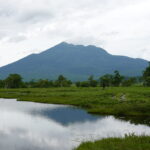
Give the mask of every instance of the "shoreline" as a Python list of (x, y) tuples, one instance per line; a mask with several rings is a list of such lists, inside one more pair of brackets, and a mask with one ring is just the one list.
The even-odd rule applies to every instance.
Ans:
[[(52, 104), (56, 104), (69, 105), (86, 110), (89, 113), (95, 115), (112, 115), (116, 117), (117, 118), (132, 120), (132, 118), (140, 118), (139, 120), (146, 119), (144, 118), (150, 118), (150, 88), (140, 87), (127, 87), (109, 88), (105, 90), (103, 90), (99, 88), (79, 88), (71, 87), (69, 88), (44, 88), (42, 89), (38, 88), (10, 89), (0, 89), (0, 97), (3, 98), (14, 98), (18, 100), (19, 101), (24, 101), (42, 103)], [(125, 94), (126, 100), (122, 101), (120, 101), (120, 96), (121, 98), (123, 94), (124, 96)], [(150, 125), (150, 119), (146, 122)]]

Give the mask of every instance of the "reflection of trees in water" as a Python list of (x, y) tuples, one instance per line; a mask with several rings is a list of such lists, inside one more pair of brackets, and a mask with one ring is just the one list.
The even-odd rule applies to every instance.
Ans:
[[(32, 111), (31, 114), (35, 115), (39, 115), (48, 119), (52, 119), (57, 122), (63, 125), (69, 125), (70, 123), (74, 123), (90, 121), (95, 121), (101, 119), (102, 119), (106, 116), (92, 115), (87, 113), (86, 111), (82, 110), (72, 107), (59, 107), (61, 108), (51, 109), (44, 109), (37, 111), (37, 110)], [(150, 126), (150, 118), (146, 117), (139, 116), (137, 117), (117, 117), (115, 118), (127, 121), (131, 121), (129, 122), (132, 123), (136, 125), (141, 124)]]
[(136, 125), (140, 125), (138, 124), (142, 125), (140, 124), (145, 125), (146, 125), (150, 126), (150, 118), (146, 116), (147, 117), (143, 116), (145, 117), (141, 116), (137, 116), (139, 117), (117, 117), (115, 118), (127, 121), (131, 121), (129, 122), (132, 123)]

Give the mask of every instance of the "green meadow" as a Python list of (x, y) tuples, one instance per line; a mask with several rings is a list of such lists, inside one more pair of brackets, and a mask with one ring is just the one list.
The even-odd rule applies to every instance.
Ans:
[(150, 117), (150, 88), (148, 87), (113, 87), (107, 88), (104, 90), (100, 87), (92, 88), (88, 87), (88, 88), (67, 87), (64, 87), (60, 88), (42, 88), (10, 89), (0, 89), (0, 97), (3, 98), (15, 98), (20, 101), (29, 101), (43, 103), (60, 104), (64, 104), (77, 106), (86, 110), (90, 113), (93, 113), (103, 115), (128, 116), (126, 117), (133, 116), (139, 116), (137, 117), (145, 116)]
[(103, 139), (99, 141), (93, 142), (87, 142), (80, 145), (76, 150), (150, 150), (150, 137), (148, 136), (139, 136), (141, 137), (136, 136), (132, 135), (134, 136), (127, 136), (124, 138), (113, 138)]

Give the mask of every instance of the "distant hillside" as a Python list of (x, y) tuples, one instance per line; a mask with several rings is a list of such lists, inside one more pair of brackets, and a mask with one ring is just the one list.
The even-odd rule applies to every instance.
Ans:
[(107, 53), (104, 49), (93, 46), (74, 45), (63, 42), (39, 54), (33, 54), (26, 57), (18, 61), (8, 65), (0, 68), (0, 78), (4, 78), (9, 75), (8, 74), (12, 73), (16, 73), (21, 74), (24, 78), (26, 80), (37, 79), (41, 78), (54, 79), (59, 75), (62, 74), (73, 80), (83, 80), (87, 79), (88, 76), (93, 75), (96, 77), (100, 76), (107, 73), (111, 73), (115, 70), (119, 70), (123, 75), (130, 76), (138, 76), (142, 74), (142, 72), (148, 64), (149, 63), (145, 60), (141, 59), (135, 59), (123, 56), (118, 56)]

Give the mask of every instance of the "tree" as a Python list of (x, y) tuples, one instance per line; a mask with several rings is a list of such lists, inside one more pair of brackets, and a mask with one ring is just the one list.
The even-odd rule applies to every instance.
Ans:
[(61, 87), (63, 87), (64, 83), (66, 80), (66, 79), (63, 75), (59, 75), (57, 81), (58, 85)]
[(149, 65), (143, 73), (144, 85), (146, 86), (150, 86), (150, 63), (149, 61)]
[(25, 82), (26, 86), (30, 88), (35, 88), (36, 86), (36, 82), (33, 78), (31, 81), (27, 82)]
[(67, 80), (67, 78), (62, 75), (59, 75), (57, 80), (55, 82), (55, 86), (58, 87), (70, 87), (72, 83), (71, 80)]
[(146, 86), (150, 86), (150, 76), (148, 77), (144, 80), (144, 85)]
[(0, 88), (4, 88), (5, 85), (4, 80), (0, 80)]
[(54, 84), (53, 80), (50, 80), (49, 83), (49, 87), (54, 87)]
[(80, 84), (81, 87), (89, 87), (90, 86), (88, 81), (82, 81)]
[(104, 87), (103, 88), (104, 90), (106, 86), (107, 87), (111, 86), (113, 76), (112, 78), (112, 75), (108, 74), (105, 75), (101, 77), (100, 78), (100, 86)]
[(41, 79), (37, 81), (35, 86), (41, 88), (48, 88), (49, 86), (49, 82), (50, 81)]
[(80, 87), (81, 86), (81, 82), (79, 81), (78, 81), (75, 83), (76, 87)]
[(135, 77), (131, 77), (131, 78), (126, 79), (123, 81), (122, 82), (122, 86), (123, 86), (127, 87), (132, 85), (136, 83), (137, 81)]
[(98, 83), (96, 80), (95, 81), (93, 76), (91, 76), (88, 78), (89, 84), (89, 86), (92, 87), (96, 87)]
[(67, 87), (70, 87), (72, 85), (72, 81), (71, 80), (67, 80)]
[(5, 80), (5, 88), (18, 88), (22, 86), (22, 77), (18, 74), (10, 74)]
[(112, 82), (113, 86), (120, 86), (121, 83), (124, 77), (120, 75), (119, 71), (115, 70), (117, 71), (114, 71), (113, 81)]

